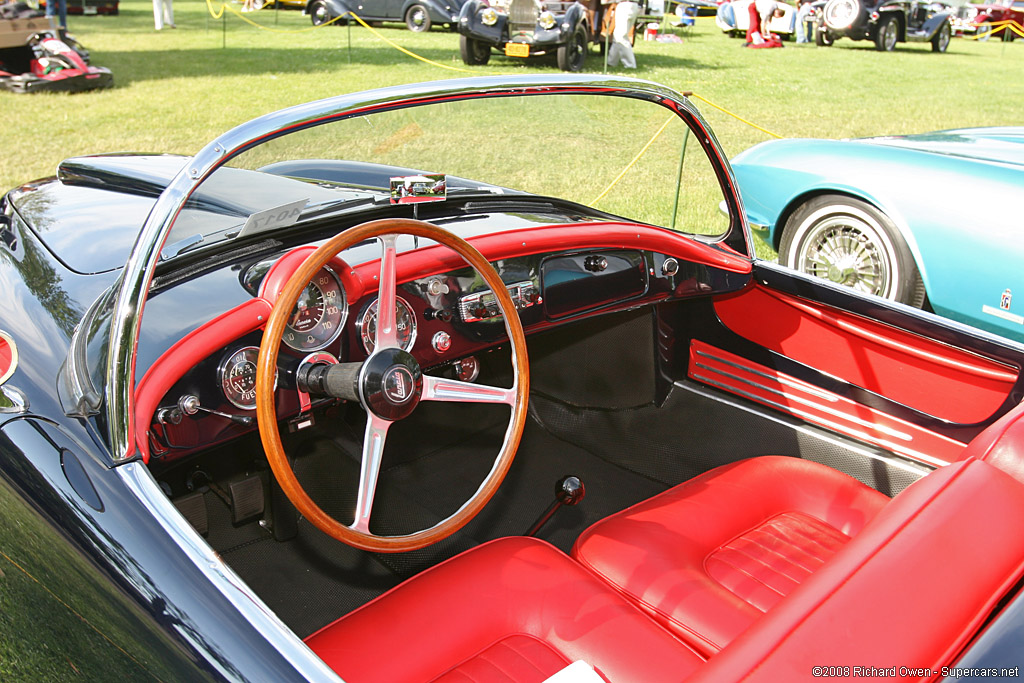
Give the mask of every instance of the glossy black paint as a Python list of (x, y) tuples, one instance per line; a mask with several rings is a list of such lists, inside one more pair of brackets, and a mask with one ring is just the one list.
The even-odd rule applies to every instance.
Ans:
[[(17, 250), (0, 245), (0, 287), (21, 308), (3, 307), (0, 324), (21, 339), (36, 339), (39, 343), (19, 345), (20, 365), (7, 384), (26, 396), (30, 408), (25, 414), (0, 412), (0, 559), (4, 585), (0, 621), (4, 632), (20, 634), (5, 643), (15, 651), (0, 664), (4, 677), (28, 679), (44, 669), (59, 677), (81, 675), (94, 680), (268, 680), (301, 680), (285, 659), (214, 590), (195, 562), (171, 541), (150, 512), (142, 507), (115, 470), (101, 464), (109, 461), (94, 421), (67, 418), (57, 400), (52, 382), (67, 354), (68, 339), (89, 300), (110, 283), (111, 275), (81, 276), (57, 261), (15, 215), (10, 228), (17, 232)], [(38, 672), (17, 667), (42, 667)]]

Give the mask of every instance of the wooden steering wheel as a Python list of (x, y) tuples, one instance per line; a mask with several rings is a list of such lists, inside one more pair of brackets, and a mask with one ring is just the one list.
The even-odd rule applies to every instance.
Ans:
[[(272, 471), (288, 498), (301, 514), (323, 532), (349, 545), (373, 552), (404, 552), (424, 547), (450, 536), (480, 512), (496, 491), (505, 476), (516, 453), (526, 420), (529, 375), (525, 337), (516, 307), (498, 274), (482, 254), (461, 238), (432, 224), (410, 219), (375, 220), (340, 233), (311, 254), (285, 284), (275, 302), (264, 331), (259, 351), (256, 385), (257, 414), (260, 436)], [(329, 365), (319, 385), (325, 394), (358, 401), (367, 414), (356, 506), (352, 523), (347, 525), (324, 512), (305, 492), (285, 455), (280, 436), (275, 405), (275, 380), (278, 352), (286, 326), (299, 297), (320, 268), (346, 248), (375, 237), (382, 245), (374, 351), (365, 362)], [(409, 415), (420, 400), (508, 404), (512, 411), (500, 451), (480, 487), (455, 513), (428, 529), (400, 536), (378, 536), (368, 529), (387, 431), (392, 423)], [(514, 375), (512, 388), (507, 389), (423, 375), (415, 357), (400, 348), (396, 326), (396, 240), (400, 233), (430, 239), (455, 251), (481, 275), (498, 302), (510, 342)]]

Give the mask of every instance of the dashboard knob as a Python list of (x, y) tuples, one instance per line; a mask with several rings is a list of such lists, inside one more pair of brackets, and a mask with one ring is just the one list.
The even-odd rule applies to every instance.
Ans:
[(450, 335), (444, 331), (438, 331), (432, 338), (431, 343), (434, 350), (439, 353), (445, 353), (451, 348), (452, 340)]
[(449, 293), (449, 286), (439, 279), (433, 279), (427, 282), (426, 289), (428, 294), (432, 296), (438, 296)]
[(600, 272), (606, 270), (608, 266), (607, 258), (601, 255), (589, 255), (584, 260), (584, 267), (587, 271), (594, 272)]

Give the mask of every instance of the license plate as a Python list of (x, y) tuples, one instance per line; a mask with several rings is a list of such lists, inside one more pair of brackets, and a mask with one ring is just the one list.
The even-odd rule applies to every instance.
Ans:
[(505, 48), (505, 55), (511, 57), (529, 57), (529, 45), (524, 43), (506, 43)]

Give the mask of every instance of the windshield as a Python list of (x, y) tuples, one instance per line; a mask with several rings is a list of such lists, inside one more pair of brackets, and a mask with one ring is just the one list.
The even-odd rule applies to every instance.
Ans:
[[(225, 133), (198, 152), (157, 198), (127, 263), (115, 294), (105, 368), (106, 412), (115, 462), (132, 457), (134, 369), (143, 309), (160, 260), (172, 271), (175, 258), (209, 249), (234, 252), (234, 245), (254, 236), (280, 236), (307, 221), (322, 221), (349, 212), (405, 211), (416, 217), (420, 201), (435, 201), (448, 208), (449, 226), (461, 212), (494, 212), (535, 222), (557, 214), (586, 230), (589, 222), (625, 217), (721, 242), (732, 253), (748, 254), (750, 249), (724, 154), (694, 108), (679, 95), (652, 83), (619, 78), (576, 75), (473, 78), (411, 85), (340, 96), (268, 114)], [(71, 401), (81, 403), (89, 379), (78, 372)], [(355, 212), (338, 223), (340, 230), (363, 218)], [(78, 331), (76, 347), (87, 345), (90, 331)], [(730, 218), (720, 213), (720, 206), (728, 207)]]
[(424, 201), (446, 201), (473, 196), (494, 197), (519, 194), (559, 198), (612, 215), (713, 238), (726, 232), (730, 221), (718, 208), (724, 196), (707, 156), (678, 115), (648, 101), (588, 95), (555, 95), (546, 97), (512, 97), (456, 100), (359, 116), (279, 137), (242, 153), (212, 174), (198, 189), (177, 219), (162, 255), (164, 259), (248, 234), (281, 229), (315, 218), (396, 203), (392, 183), (402, 177), (401, 200), (412, 194)]

